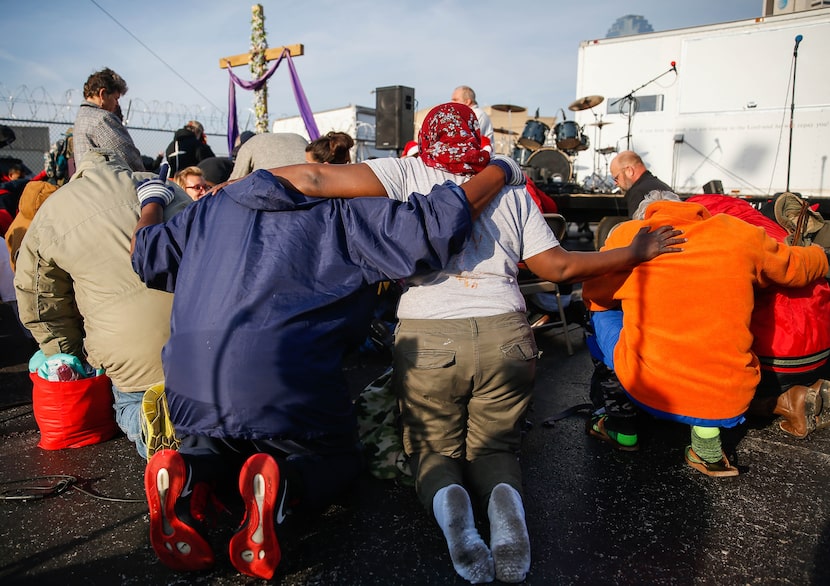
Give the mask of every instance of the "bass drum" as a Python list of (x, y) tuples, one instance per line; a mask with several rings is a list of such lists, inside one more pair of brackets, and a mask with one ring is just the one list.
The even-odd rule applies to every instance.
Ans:
[(553, 148), (542, 148), (533, 152), (529, 157), (527, 163), (528, 168), (528, 173), (533, 181), (538, 182), (546, 183), (550, 181), (557, 183), (569, 183), (572, 177), (572, 164), (569, 158), (565, 154), (558, 150)]

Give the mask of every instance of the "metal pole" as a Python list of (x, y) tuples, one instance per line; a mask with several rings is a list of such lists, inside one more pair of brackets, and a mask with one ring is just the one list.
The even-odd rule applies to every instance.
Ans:
[(793, 125), (795, 101), (795, 86), (798, 50), (799, 45), (803, 38), (800, 34), (795, 37), (795, 43), (793, 55), (793, 67), (792, 92), (790, 113), (789, 134), (788, 157), (787, 165), (786, 192), (790, 192), (790, 175), (792, 152)]

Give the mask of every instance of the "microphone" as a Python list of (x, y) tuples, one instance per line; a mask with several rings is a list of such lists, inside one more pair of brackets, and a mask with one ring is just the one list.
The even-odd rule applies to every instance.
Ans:
[(800, 43), (803, 39), (803, 35), (800, 34), (795, 37), (794, 55), (797, 51)]
[(671, 64), (671, 70), (677, 73), (676, 63), (675, 61), (671, 61), (670, 66)]

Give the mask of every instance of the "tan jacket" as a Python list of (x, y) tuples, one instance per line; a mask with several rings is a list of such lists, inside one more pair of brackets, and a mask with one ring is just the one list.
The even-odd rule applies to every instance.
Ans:
[[(84, 357), (93, 367), (105, 369), (116, 387), (125, 392), (142, 391), (163, 380), (161, 350), (168, 338), (172, 295), (147, 288), (133, 271), (130, 259), (130, 241), (140, 214), (135, 187), (140, 180), (153, 177), (151, 173), (132, 172), (124, 161), (112, 153), (92, 150), (82, 161), (75, 175), (44, 202), (33, 219), (19, 249), (15, 282), (20, 318), (33, 335), (46, 355), (62, 352)], [(176, 185), (176, 197), (165, 213), (166, 220), (193, 201)]]

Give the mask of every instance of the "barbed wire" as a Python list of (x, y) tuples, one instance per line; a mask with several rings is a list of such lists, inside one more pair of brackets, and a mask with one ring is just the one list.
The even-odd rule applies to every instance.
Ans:
[[(208, 134), (225, 134), (227, 127), (227, 112), (219, 109), (214, 106), (206, 107), (196, 104), (190, 105), (154, 100), (148, 102), (140, 98), (132, 99), (124, 97), (121, 104), (125, 117), (125, 127), (134, 126), (172, 131), (182, 127), (188, 120), (199, 120)], [(0, 82), (0, 117), (9, 119), (36, 120), (45, 122), (73, 124), (79, 107), (83, 100), (82, 92), (76, 89), (67, 90), (60, 98), (53, 98), (44, 87), (30, 88), (24, 84), (11, 91)]]

